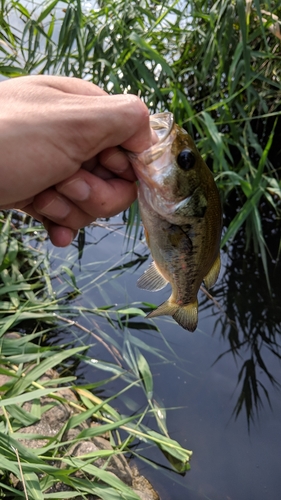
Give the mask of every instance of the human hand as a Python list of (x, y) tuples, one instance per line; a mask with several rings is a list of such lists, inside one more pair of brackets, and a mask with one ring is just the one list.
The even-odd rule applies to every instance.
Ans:
[(152, 142), (148, 110), (141, 100), (132, 95), (118, 95), (110, 96), (93, 84), (79, 79), (63, 77), (32, 76), (18, 78), (0, 83), (0, 173), (1, 177), (0, 190), (0, 208), (17, 208), (23, 210), (43, 222), (49, 233), (52, 243), (58, 246), (66, 246), (71, 242), (79, 228), (88, 224), (98, 217), (109, 217), (127, 208), (136, 197), (135, 176), (127, 156), (117, 146), (136, 152), (149, 148)]

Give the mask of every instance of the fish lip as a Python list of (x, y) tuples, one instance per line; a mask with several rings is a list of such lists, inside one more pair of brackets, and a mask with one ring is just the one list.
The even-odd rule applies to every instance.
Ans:
[(157, 135), (159, 140), (157, 144), (159, 144), (163, 143), (171, 132), (174, 124), (174, 117), (172, 113), (170, 112), (162, 112), (164, 113), (159, 113), (151, 115), (150, 114), (149, 120), (150, 118), (150, 124), (151, 128), (155, 131)]
[(149, 148), (138, 155), (139, 160), (145, 164), (148, 165), (154, 161), (161, 157), (165, 149), (171, 145), (174, 139), (174, 134), (172, 133), (174, 125), (174, 115), (170, 112), (165, 112), (161, 113), (158, 113), (150, 116), (150, 126), (155, 132), (158, 137), (158, 142)]
[[(162, 171), (172, 164), (171, 155), (171, 146), (176, 136), (176, 132), (173, 113), (168, 112), (155, 114), (150, 116), (150, 123), (151, 127), (156, 133), (159, 139), (157, 143), (141, 153), (126, 152), (132, 164), (138, 179), (156, 187), (158, 183), (158, 175), (162, 175)], [(156, 160), (161, 159), (159, 162)]]

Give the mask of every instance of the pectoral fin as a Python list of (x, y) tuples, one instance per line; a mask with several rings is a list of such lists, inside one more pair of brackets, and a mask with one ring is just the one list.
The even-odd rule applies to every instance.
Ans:
[(183, 328), (192, 332), (196, 329), (198, 321), (198, 303), (197, 299), (195, 302), (182, 307), (177, 304), (173, 303), (169, 299), (165, 302), (146, 316), (149, 318), (151, 318), (163, 315), (171, 315), (179, 325), (183, 327)]
[(220, 258), (220, 254), (218, 254), (218, 256), (213, 265), (208, 273), (204, 278), (204, 283), (207, 289), (211, 288), (216, 282), (218, 278), (220, 270), (221, 264)]
[(158, 270), (154, 262), (152, 262), (150, 266), (138, 280), (137, 282), (137, 286), (142, 289), (145, 289), (151, 291), (157, 291), (162, 289), (166, 286), (168, 282), (162, 275)]

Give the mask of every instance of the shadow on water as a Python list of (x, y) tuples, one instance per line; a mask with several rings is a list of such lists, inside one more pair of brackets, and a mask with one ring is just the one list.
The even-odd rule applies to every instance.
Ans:
[[(215, 290), (215, 297), (218, 302), (218, 306), (223, 312), (216, 321), (214, 333), (222, 337), (227, 343), (229, 347), (217, 357), (216, 363), (224, 356), (231, 354), (235, 360), (244, 360), (239, 368), (237, 384), (239, 395), (233, 411), (236, 419), (243, 409), (246, 414), (248, 427), (253, 423), (265, 401), (271, 406), (269, 393), (265, 384), (262, 380), (264, 375), (267, 379), (276, 389), (280, 389), (280, 381), (271, 369), (271, 364), (264, 357), (264, 352), (268, 351), (271, 355), (279, 360), (281, 359), (281, 309), (280, 298), (281, 264), (278, 259), (280, 236), (280, 222), (278, 227), (273, 213), (264, 219), (267, 234), (266, 243), (271, 257), (268, 261), (268, 270), (271, 289), (269, 289), (261, 259), (257, 258), (252, 251), (245, 252), (245, 238), (242, 231), (235, 243), (230, 249), (222, 281)], [(206, 299), (203, 308), (208, 309), (211, 305)]]

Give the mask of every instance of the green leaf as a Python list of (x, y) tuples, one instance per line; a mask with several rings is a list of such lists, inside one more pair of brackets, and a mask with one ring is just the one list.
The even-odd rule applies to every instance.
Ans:
[[(87, 349), (87, 346), (83, 346), (77, 348), (67, 349), (44, 360), (39, 364), (30, 370), (23, 379), (18, 380), (11, 389), (7, 394), (6, 392), (6, 397), (10, 398), (15, 395), (21, 393), (29, 387), (33, 382), (37, 380), (42, 376), (49, 370), (57, 365), (61, 363), (66, 359), (70, 358), (70, 357)], [(52, 391), (47, 389), (45, 395)], [(40, 395), (34, 395), (34, 397), (40, 397)], [(54, 387), (53, 391), (58, 389)]]
[(150, 368), (145, 358), (137, 348), (135, 348), (136, 358), (137, 364), (141, 379), (142, 379), (147, 397), (148, 400), (151, 400), (153, 396), (153, 379)]
[(146, 315), (142, 309), (134, 307), (129, 307), (125, 308), (117, 309), (118, 314), (133, 315), (145, 317)]
[[(34, 465), (37, 464), (43, 465), (44, 461), (39, 458), (33, 453), (29, 450), (23, 445), (11, 436), (3, 434), (4, 433), (0, 432), (0, 447), (1, 451), (0, 456), (0, 469), (3, 467), (2, 460), (4, 456), (9, 459), (12, 467), (13, 461), (17, 461), (17, 459), (14, 450), (17, 450), (22, 460), (27, 461)], [(13, 470), (17, 470), (17, 465), (15, 464), (11, 470), (13, 473)]]
[(147, 431), (148, 436), (155, 438), (155, 442), (165, 455), (173, 466), (178, 472), (182, 473), (190, 469), (189, 460), (192, 455), (191, 451), (183, 449), (178, 442), (167, 437), (163, 436), (159, 434), (154, 431)]
[(72, 270), (65, 266), (62, 266), (61, 269), (64, 272), (69, 276), (72, 282), (73, 287), (77, 290), (78, 290), (77, 281), (76, 283), (76, 278)]
[(64, 457), (63, 462), (72, 467), (75, 466), (79, 470), (83, 467), (83, 471), (89, 474), (94, 476), (98, 479), (111, 486), (122, 493), (122, 498), (129, 500), (140, 500), (138, 495), (130, 488), (116, 476), (110, 472), (97, 467), (92, 464), (87, 464), (83, 461), (78, 458), (71, 457), (71, 458)]
[[(21, 404), (26, 402), (31, 401), (37, 398), (40, 398), (44, 396), (49, 395), (54, 392), (61, 390), (61, 388), (50, 388), (46, 389), (38, 389), (16, 396), (13, 397), (11, 396), (0, 399), (0, 407), (5, 407), (11, 405), (17, 404)], [(6, 395), (7, 396), (7, 392)]]
[(32, 500), (44, 500), (44, 496), (42, 492), (40, 487), (40, 483), (38, 477), (35, 473), (30, 472), (24, 474), (24, 479), (27, 491), (29, 495)]
[(123, 426), (129, 422), (133, 421), (137, 417), (135, 416), (131, 416), (133, 417), (120, 418), (118, 421), (91, 428), (81, 431), (77, 437), (77, 438), (81, 439), (94, 437), (95, 436), (99, 436)]
[(23, 5), (19, 2), (13, 2), (14, 5), (18, 11), (28, 19), (30, 18), (30, 14), (28, 10), (26, 9), (24, 5)]
[[(6, 219), (3, 226), (0, 229), (0, 265), (3, 263), (8, 246), (9, 237), (11, 220), (11, 214), (12, 216), (11, 212)], [(2, 267), (1, 265), (0, 271), (2, 271), (1, 267)]]
[(38, 422), (39, 418), (28, 412), (19, 406), (15, 405), (7, 405), (6, 408), (7, 412), (23, 426), (25, 427), (31, 425), (33, 425), (37, 420)]
[(1, 74), (8, 77), (14, 77), (23, 76), (29, 74), (23, 68), (11, 65), (11, 66), (0, 64), (0, 74)]
[(41, 11), (41, 12), (37, 19), (37, 23), (41, 23), (54, 9), (60, 1), (61, 0), (53, 0), (52, 2), (48, 3), (45, 9)]
[(141, 49), (148, 54), (151, 59), (160, 64), (165, 72), (172, 78), (174, 78), (174, 75), (172, 70), (163, 57), (153, 48), (146, 41), (135, 32), (133, 32), (129, 37), (129, 39), (133, 42)]
[(275, 129), (278, 121), (278, 119), (276, 118), (273, 125), (271, 132), (268, 138), (267, 143), (262, 153), (258, 166), (257, 173), (254, 180), (253, 184), (253, 188), (257, 188), (260, 183), (261, 179), (268, 156), (270, 150), (273, 142)]
[(254, 210), (255, 206), (259, 201), (263, 193), (262, 189), (258, 189), (245, 203), (241, 210), (237, 214), (231, 222), (227, 230), (223, 236), (221, 243), (221, 248), (232, 238), (236, 235), (236, 234), (251, 212)]

